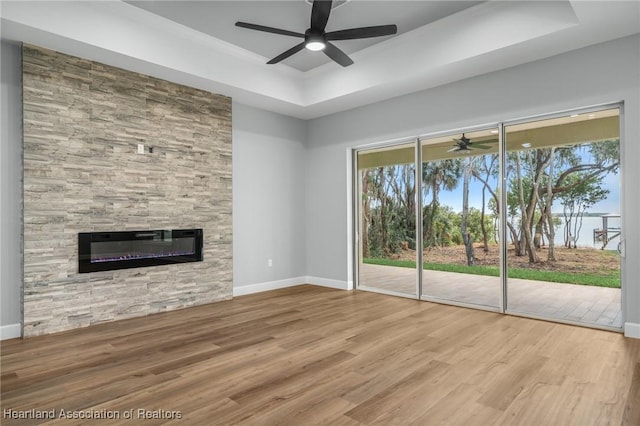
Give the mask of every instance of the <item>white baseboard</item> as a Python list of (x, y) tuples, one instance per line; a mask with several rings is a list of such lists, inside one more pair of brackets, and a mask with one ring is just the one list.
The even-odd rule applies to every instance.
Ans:
[(272, 290), (301, 285), (306, 283), (306, 277), (302, 276), (286, 279), (260, 283), (236, 287), (233, 288), (233, 296), (239, 296), (261, 292)]
[(625, 337), (635, 338), (640, 339), (640, 324), (636, 323), (626, 322), (624, 326), (624, 333)]
[(248, 285), (235, 287), (233, 289), (233, 297), (261, 292), (307, 284), (333, 288), (343, 290), (350, 290), (353, 286), (351, 282), (323, 278), (310, 276), (302, 276), (292, 278)]
[(311, 276), (306, 276), (306, 283), (314, 285), (333, 288), (343, 290), (349, 290), (349, 283), (346, 281), (329, 279)]
[(20, 323), (13, 324), (2, 326), (0, 326), (0, 340), (4, 340), (21, 337), (22, 333), (22, 328)]

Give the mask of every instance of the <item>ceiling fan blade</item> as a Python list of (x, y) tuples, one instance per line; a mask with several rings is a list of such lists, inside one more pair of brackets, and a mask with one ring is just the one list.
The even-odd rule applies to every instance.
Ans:
[(446, 151), (447, 152), (455, 152), (460, 150), (460, 148), (459, 147), (456, 147), (452, 148)]
[(299, 44), (286, 51), (267, 62), (267, 64), (274, 64), (279, 62), (289, 57), (303, 49), (304, 49), (305, 45), (305, 43), (303, 42)]
[(304, 37), (304, 34), (290, 31), (271, 27), (254, 24), (242, 22), (236, 22), (236, 26), (249, 29), (265, 32), (283, 35), (287, 36), (300, 37)]
[(342, 50), (337, 47), (331, 43), (327, 41), (325, 49), (323, 50), (326, 55), (334, 61), (341, 65), (341, 66), (346, 67), (354, 63)]
[(326, 40), (345, 40), (366, 38), (377, 37), (395, 34), (397, 33), (397, 25), (383, 25), (381, 26), (375, 26), (356, 28), (342, 30), (326, 33)]
[(327, 24), (329, 17), (331, 11), (332, 1), (324, 0), (314, 0), (312, 8), (311, 21), (310, 29), (315, 32), (319, 33), (323, 33)]

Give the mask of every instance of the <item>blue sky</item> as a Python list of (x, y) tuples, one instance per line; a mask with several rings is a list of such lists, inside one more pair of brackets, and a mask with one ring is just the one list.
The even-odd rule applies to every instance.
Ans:
[[(618, 174), (609, 174), (604, 178), (603, 183), (608, 188), (610, 192), (607, 198), (588, 209), (589, 212), (600, 213), (620, 213), (620, 179)], [(451, 206), (457, 212), (462, 211), (462, 179), (459, 185), (454, 191), (441, 191), (439, 194), (439, 200), (441, 204), (445, 204)], [(482, 203), (482, 183), (472, 178), (470, 183), (469, 200), (470, 207), (481, 209)], [(553, 207), (554, 212), (558, 213), (562, 213), (562, 208), (559, 204)], [(488, 191), (486, 193), (486, 201), (488, 202), (490, 195)], [(432, 197), (428, 194), (428, 201)]]

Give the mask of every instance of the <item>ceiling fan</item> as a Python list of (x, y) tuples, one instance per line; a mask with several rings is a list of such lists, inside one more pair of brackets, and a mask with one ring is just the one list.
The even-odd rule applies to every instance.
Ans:
[(455, 143), (454, 147), (446, 151), (449, 152), (460, 152), (466, 154), (473, 150), (477, 148), (486, 150), (491, 148), (490, 147), (479, 143), (473, 143), (470, 139), (466, 137), (463, 132), (461, 139), (453, 139)]
[(267, 62), (269, 64), (275, 64), (306, 48), (313, 51), (322, 51), (331, 59), (346, 68), (354, 62), (340, 49), (330, 41), (379, 37), (397, 33), (397, 25), (385, 25), (355, 28), (329, 32), (325, 32), (332, 6), (332, 1), (322, 0), (314, 0), (312, 8), (310, 26), (304, 34), (296, 32), (244, 22), (236, 22), (236, 26), (259, 31), (295, 37), (304, 38), (304, 41), (298, 44)]

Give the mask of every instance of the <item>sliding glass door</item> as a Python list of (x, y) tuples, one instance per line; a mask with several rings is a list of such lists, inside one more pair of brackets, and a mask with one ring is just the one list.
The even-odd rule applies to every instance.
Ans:
[(417, 297), (416, 248), (416, 176), (415, 169), (416, 147), (414, 142), (408, 144), (359, 152), (357, 158), (358, 214), (358, 283), (359, 287), (402, 296)]
[(444, 133), (384, 147), (357, 150), (356, 197), (357, 284), (359, 289), (533, 317), (619, 330), (623, 323), (621, 292), (621, 251), (623, 234), (620, 210), (620, 108), (616, 107), (555, 115), (551, 117), (500, 124), (494, 127)]
[(461, 304), (469, 304), (499, 310), (501, 296), (498, 198), (499, 148), (497, 128), (493, 128), (429, 138), (421, 141), (422, 161), (421, 168), (422, 190), (422, 223), (423, 247), (422, 298), (429, 300), (445, 300)]
[(506, 126), (507, 159), (506, 163), (507, 199), (508, 267), (507, 312), (615, 328), (622, 327), (619, 245), (621, 238), (619, 175), (620, 157), (619, 110), (616, 108), (557, 117)]

